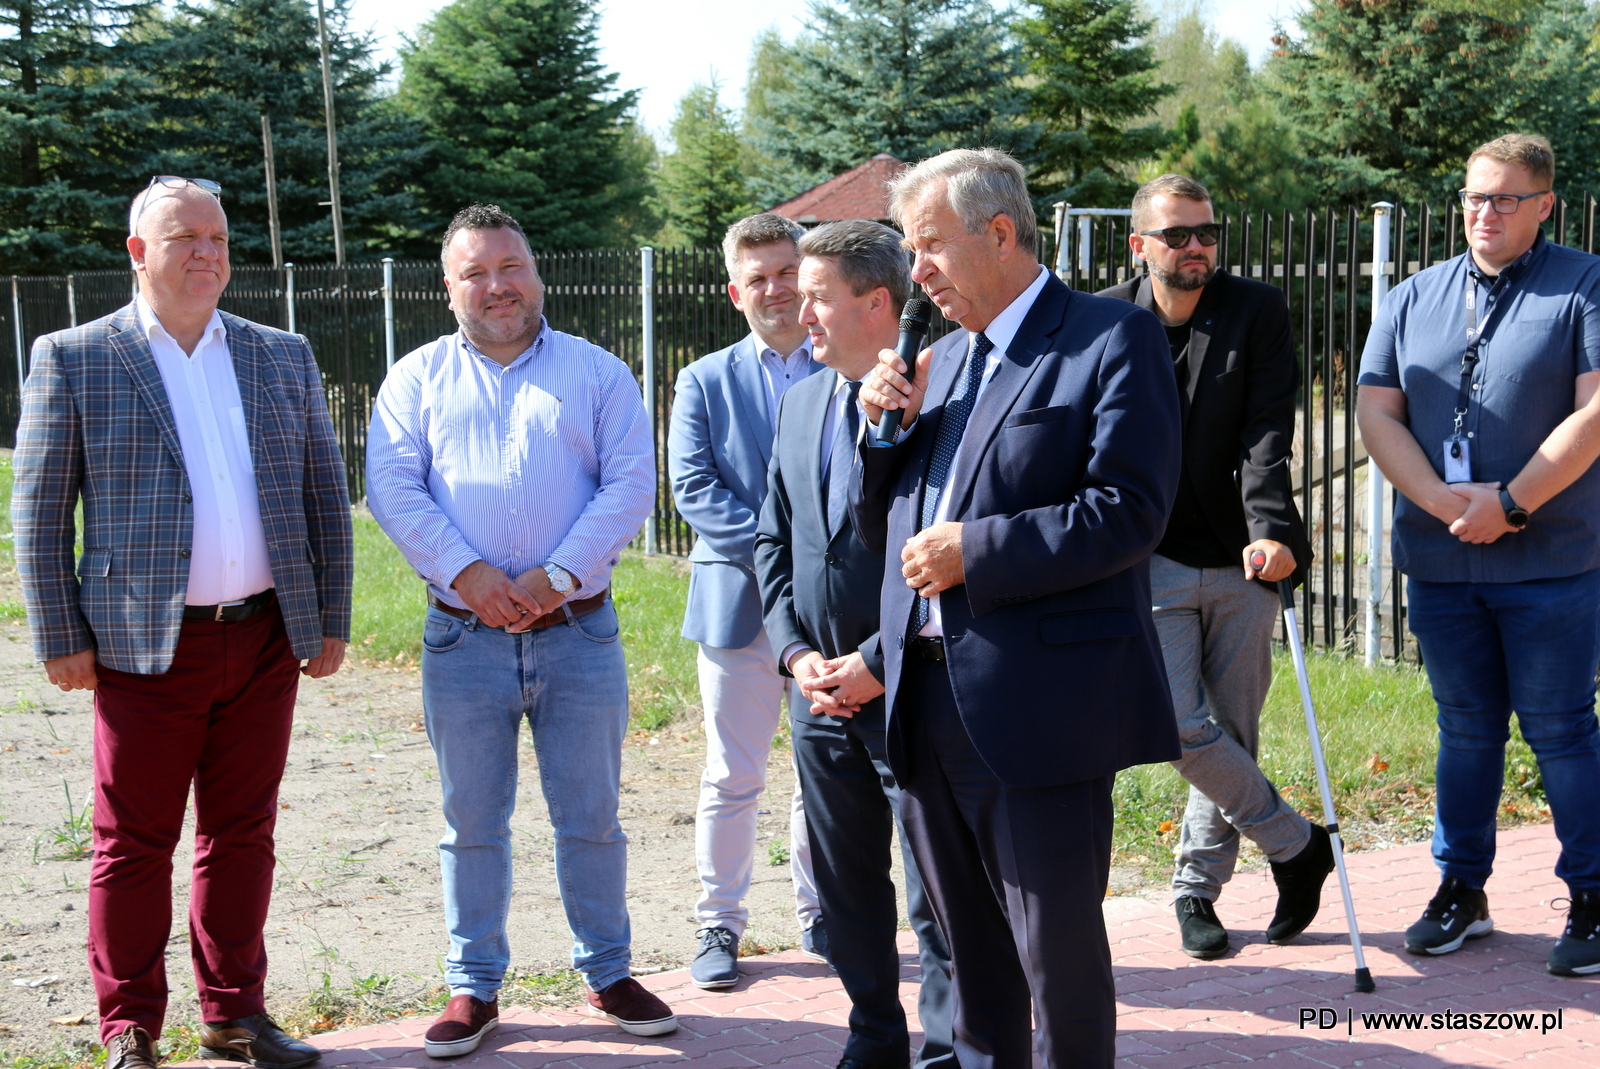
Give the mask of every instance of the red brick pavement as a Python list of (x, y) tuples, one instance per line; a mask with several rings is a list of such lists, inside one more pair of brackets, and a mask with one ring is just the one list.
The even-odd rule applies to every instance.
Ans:
[[(1557, 848), (1551, 826), (1539, 826), (1501, 834), (1497, 875), (1487, 888), (1498, 931), (1447, 957), (1420, 959), (1403, 952), (1403, 929), (1416, 918), (1438, 881), (1424, 844), (1350, 856), (1348, 866), (1377, 992), (1364, 996), (1353, 992), (1353, 963), (1335, 879), (1325, 887), (1323, 914), (1295, 947), (1272, 947), (1263, 936), (1276, 894), (1266, 872), (1239, 876), (1226, 889), (1218, 911), (1234, 932), (1235, 952), (1215, 962), (1196, 962), (1176, 950), (1175, 923), (1166, 902), (1137, 897), (1113, 898), (1105, 903), (1119, 998), (1119, 1064), (1140, 1069), (1193, 1069), (1270, 1059), (1282, 1066), (1412, 1069), (1533, 1063), (1540, 1069), (1600, 1069), (1600, 976), (1575, 980), (1549, 976), (1543, 964), (1565, 917), (1550, 902), (1566, 893), (1552, 874)], [(509, 1010), (491, 1040), (454, 1065), (476, 1069), (615, 1069), (660, 1064), (706, 1069), (785, 1065), (801, 1069), (836, 1066), (846, 1034), (847, 1001), (827, 969), (791, 952), (743, 961), (744, 980), (731, 993), (698, 992), (683, 970), (644, 978), (678, 1013), (681, 1028), (671, 1036), (641, 1041), (596, 1018), (572, 1011)], [(321, 1067), (444, 1067), (420, 1051), (428, 1019), (411, 1018), (313, 1039), (325, 1052)], [(1498, 1013), (1532, 1012), (1534, 1027), (1486, 1030), (1380, 1026), (1362, 1020), (1362, 1013)], [(903, 935), (904, 1002), (914, 1014), (916, 971), (912, 936)], [(1301, 1025), (1302, 1010), (1331, 1011), (1332, 1029)], [(1542, 1014), (1559, 1014), (1560, 1028), (1541, 1028)]]

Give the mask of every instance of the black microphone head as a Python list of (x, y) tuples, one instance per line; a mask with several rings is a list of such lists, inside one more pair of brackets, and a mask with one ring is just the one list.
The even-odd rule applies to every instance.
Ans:
[(913, 295), (907, 301), (903, 308), (898, 328), (903, 332), (925, 333), (930, 323), (933, 309), (930, 301), (920, 295)]

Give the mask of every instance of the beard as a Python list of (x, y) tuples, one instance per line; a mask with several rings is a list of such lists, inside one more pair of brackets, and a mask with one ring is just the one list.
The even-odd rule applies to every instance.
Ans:
[[(1151, 274), (1167, 288), (1177, 291), (1190, 291), (1204, 288), (1215, 274), (1215, 268), (1204, 261), (1198, 260), (1185, 261), (1175, 270), (1168, 270), (1153, 260), (1149, 263)], [(1203, 269), (1199, 271), (1187, 270), (1197, 267)]]
[(542, 299), (524, 302), (522, 315), (506, 319), (492, 319), (481, 314), (456, 310), (455, 316), (464, 334), (478, 347), (510, 344), (525, 338), (530, 338), (537, 331), (542, 312)]

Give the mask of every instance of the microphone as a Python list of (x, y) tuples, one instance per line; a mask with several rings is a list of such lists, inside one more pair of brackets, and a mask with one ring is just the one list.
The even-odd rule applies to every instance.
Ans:
[[(921, 348), (928, 329), (932, 313), (932, 304), (921, 295), (915, 295), (908, 300), (903, 309), (899, 324), (899, 337), (895, 349), (896, 353), (906, 365), (908, 378), (914, 378), (917, 355)], [(884, 410), (877, 429), (877, 439), (880, 444), (893, 444), (903, 417), (903, 409)]]

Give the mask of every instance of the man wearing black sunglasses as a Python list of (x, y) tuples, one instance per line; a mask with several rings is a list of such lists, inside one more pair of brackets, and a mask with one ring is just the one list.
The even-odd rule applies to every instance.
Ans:
[[(1179, 388), (1184, 424), (1182, 480), (1166, 533), (1150, 563), (1153, 603), (1184, 754), (1174, 765), (1191, 784), (1173, 882), (1182, 949), (1205, 960), (1226, 954), (1230, 940), (1212, 905), (1235, 866), (1241, 834), (1255, 841), (1269, 861), (1280, 894), (1267, 938), (1278, 945), (1293, 941), (1315, 917), (1333, 856), (1327, 830), (1309, 823), (1284, 801), (1256, 764), (1260, 714), (1271, 680), (1271, 638), (1279, 609), (1271, 584), (1293, 575), (1311, 560), (1310, 545), (1292, 495), (1289, 466), (1298, 375), (1286, 304), (1277, 287), (1229, 274), (1215, 265), (1220, 232), (1206, 188), (1187, 177), (1167, 174), (1143, 186), (1133, 198), (1130, 245), (1149, 273), (1102, 292), (1152, 310), (1166, 327)], [(1258, 569), (1251, 561), (1257, 552), (1266, 558)]]

